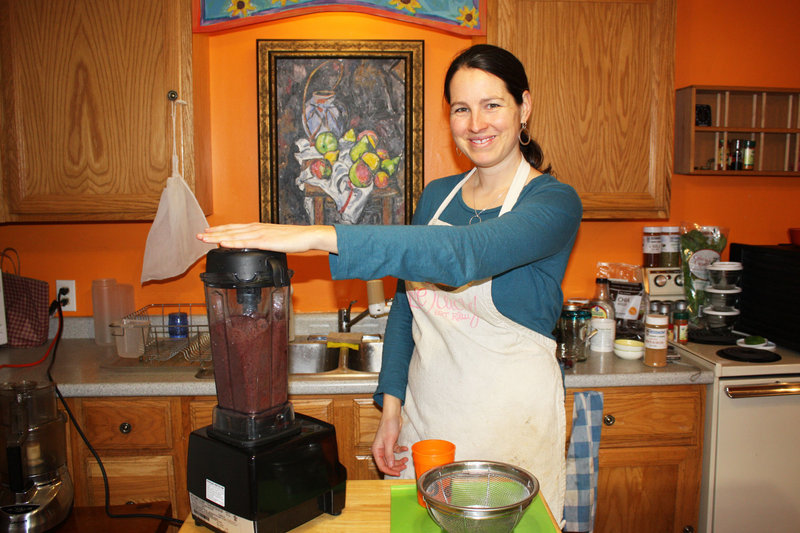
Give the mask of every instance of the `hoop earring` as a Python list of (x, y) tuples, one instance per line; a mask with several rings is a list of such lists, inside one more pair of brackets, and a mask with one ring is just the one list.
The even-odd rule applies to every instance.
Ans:
[[(520, 131), (518, 136), (520, 145), (527, 146), (531, 141), (531, 137), (527, 129), (527, 124), (522, 121)], [(527, 140), (523, 143), (523, 132)]]

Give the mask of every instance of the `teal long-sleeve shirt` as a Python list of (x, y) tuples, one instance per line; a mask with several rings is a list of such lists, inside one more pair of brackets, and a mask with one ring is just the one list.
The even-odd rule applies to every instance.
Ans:
[(536, 177), (524, 187), (514, 207), (500, 218), (499, 207), (480, 212), (481, 223), (468, 224), (476, 212), (466, 204), (458, 193), (438, 218), (452, 226), (431, 226), (427, 225), (446, 196), (465, 176), (461, 174), (432, 181), (423, 191), (410, 226), (380, 226), (336, 225), (338, 254), (331, 254), (329, 262), (333, 279), (375, 279), (387, 276), (398, 277), (398, 286), (388, 319), (385, 333), (382, 366), (374, 399), (381, 405), (384, 392), (404, 401), (410, 360), (414, 349), (411, 327), (413, 318), (405, 292), (405, 280), (460, 286), (472, 281), (492, 277), (492, 299), (498, 311), (511, 320), (550, 338), (563, 301), (561, 283), (582, 216), (582, 206), (575, 189), (546, 174)]

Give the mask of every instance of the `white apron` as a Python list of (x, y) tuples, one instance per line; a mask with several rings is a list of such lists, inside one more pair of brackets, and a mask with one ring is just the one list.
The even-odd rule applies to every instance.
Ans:
[[(526, 469), (537, 477), (543, 494), (557, 521), (561, 520), (565, 489), (565, 434), (564, 395), (561, 373), (555, 355), (555, 341), (504, 317), (494, 306), (491, 295), (492, 281), (489, 277), (449, 291), (429, 283), (406, 282), (407, 295), (414, 319), (412, 329), (415, 348), (410, 364), (402, 427), (397, 444), (409, 446), (420, 440), (438, 438), (456, 443), (456, 460), (492, 460), (506, 462)], [(526, 182), (530, 167), (523, 158), (501, 208), (500, 217), (512, 208)], [(451, 192), (436, 211), (429, 225), (448, 225), (437, 218), (473, 173), (474, 168)], [(412, 453), (407, 452), (409, 462), (401, 477), (414, 478)]]

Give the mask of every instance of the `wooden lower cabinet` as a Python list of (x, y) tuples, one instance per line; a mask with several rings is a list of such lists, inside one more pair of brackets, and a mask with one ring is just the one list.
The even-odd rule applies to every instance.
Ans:
[[(185, 440), (182, 424), (181, 399), (177, 397), (105, 397), (101, 398), (69, 398), (68, 404), (84, 433), (101, 460), (107, 475), (111, 505), (165, 501), (171, 501), (174, 517), (185, 516), (189, 507), (181, 505), (186, 493), (186, 469)], [(77, 432), (70, 426), (69, 436), (70, 442), (69, 466), (75, 487), (75, 506), (102, 506), (105, 502), (105, 490), (102, 472), (97, 462)]]
[[(621, 533), (646, 531), (650, 533), (688, 533), (698, 530), (705, 390), (701, 385), (681, 386), (599, 388), (604, 394), (603, 422), (600, 445), (597, 508), (594, 533)], [(571, 431), (574, 392), (585, 389), (567, 390), (566, 412), (568, 439)]]
[[(599, 484), (595, 532), (689, 532), (697, 529), (702, 451), (702, 426), (705, 390), (698, 386), (621, 387), (599, 388), (604, 394), (604, 423), (601, 434)], [(174, 517), (183, 518), (190, 512), (186, 485), (186, 460), (188, 436), (193, 430), (210, 424), (216, 397), (200, 397), (112, 398), (70, 398), (69, 404), (88, 438), (98, 452), (108, 474), (111, 504), (138, 503), (162, 500), (171, 501)], [(380, 412), (369, 395), (292, 396), (295, 411), (334, 424), (341, 463), (347, 468), (348, 479), (380, 479), (369, 449), (380, 419)], [(104, 505), (104, 487), (99, 467), (77, 433), (69, 428), (70, 468), (76, 487), (75, 505)], [(566, 399), (566, 411), (568, 438), (571, 431), (574, 389), (568, 389)]]

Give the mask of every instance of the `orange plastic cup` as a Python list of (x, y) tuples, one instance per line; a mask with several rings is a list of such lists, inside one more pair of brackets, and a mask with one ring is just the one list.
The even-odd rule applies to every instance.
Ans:
[[(455, 445), (448, 441), (436, 439), (429, 439), (420, 441), (412, 445), (412, 456), (417, 480), (422, 474), (435, 467), (454, 462), (455, 456)], [(425, 507), (425, 504), (421, 493), (418, 491), (418, 504)]]

